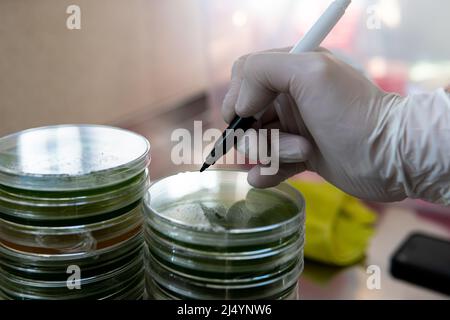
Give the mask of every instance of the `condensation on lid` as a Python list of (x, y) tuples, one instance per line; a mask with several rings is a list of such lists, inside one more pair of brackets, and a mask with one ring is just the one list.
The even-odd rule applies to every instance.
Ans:
[(0, 184), (21, 189), (58, 191), (92, 189), (116, 184), (140, 173), (148, 166), (149, 160), (150, 143), (143, 137), (130, 131), (112, 127), (93, 125), (60, 125), (31, 129), (13, 134), (0, 139)]

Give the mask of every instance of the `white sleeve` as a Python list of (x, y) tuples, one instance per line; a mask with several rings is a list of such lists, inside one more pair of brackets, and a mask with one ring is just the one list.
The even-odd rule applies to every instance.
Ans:
[(445, 205), (450, 207), (450, 96), (442, 88), (433, 93), (427, 94), (414, 95), (407, 98), (407, 102), (400, 112), (401, 119), (398, 126), (399, 150), (402, 166), (403, 184), (407, 195), (412, 198), (418, 198)]

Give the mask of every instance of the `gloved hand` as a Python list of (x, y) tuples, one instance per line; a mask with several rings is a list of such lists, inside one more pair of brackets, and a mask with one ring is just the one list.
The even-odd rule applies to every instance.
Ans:
[(259, 164), (250, 170), (248, 178), (250, 184), (262, 188), (274, 186), (289, 177), (305, 170), (314, 171), (345, 192), (363, 199), (379, 201), (396, 201), (409, 197), (450, 204), (450, 100), (442, 89), (430, 94), (403, 97), (381, 91), (363, 75), (328, 52), (322, 51), (295, 55), (284, 52), (265, 52), (242, 57), (235, 64), (232, 71), (232, 82), (222, 108), (224, 118), (228, 122), (237, 114), (243, 117), (252, 116), (267, 108), (257, 128), (280, 128), (280, 170), (276, 176), (261, 176)]

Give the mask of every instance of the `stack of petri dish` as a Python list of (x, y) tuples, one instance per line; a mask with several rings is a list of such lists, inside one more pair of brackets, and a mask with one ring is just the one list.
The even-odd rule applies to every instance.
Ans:
[(144, 287), (142, 216), (141, 203), (149, 184), (147, 168), (150, 161), (150, 144), (145, 138), (129, 131), (111, 127), (90, 125), (66, 125), (38, 128), (20, 132), (0, 139), (0, 297), (4, 299), (138, 299), (143, 297)]
[(298, 191), (285, 183), (267, 190), (255, 189), (248, 185), (245, 172), (209, 170), (203, 173), (187, 172), (168, 177), (153, 183), (144, 199), (144, 230), (146, 242), (146, 290), (149, 299), (296, 299), (298, 294), (298, 279), (303, 269), (304, 217), (304, 200)]

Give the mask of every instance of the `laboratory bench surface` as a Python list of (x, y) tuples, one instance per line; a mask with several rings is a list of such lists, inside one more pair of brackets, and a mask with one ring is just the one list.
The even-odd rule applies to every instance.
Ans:
[[(304, 271), (299, 281), (299, 293), (300, 299), (446, 299), (450, 297), (394, 278), (390, 274), (389, 269), (391, 256), (404, 240), (412, 233), (418, 231), (444, 238), (450, 238), (450, 209), (445, 213), (439, 213), (435, 211), (418, 210), (409, 204), (376, 205), (376, 210), (379, 214), (375, 234), (367, 251), (365, 259), (354, 266), (342, 268), (328, 266), (306, 260)], [(199, 170), (198, 166), (187, 165), (177, 166), (168, 161), (173, 144), (170, 140), (170, 135), (175, 128), (185, 128), (192, 130), (194, 120), (203, 120), (206, 125), (213, 125), (208, 121), (211, 117), (207, 110), (207, 96), (198, 96), (162, 115), (141, 116), (133, 122), (121, 123), (116, 125), (141, 133), (151, 141), (152, 162), (150, 166), (151, 178), (156, 179), (178, 172), (189, 170)], [(371, 265), (376, 265), (381, 269), (380, 289), (368, 289), (367, 282), (369, 275), (366, 268)]]
[[(450, 297), (394, 278), (389, 271), (391, 257), (404, 240), (412, 233), (419, 232), (446, 239), (450, 239), (450, 213), (440, 213), (414, 209), (408, 204), (400, 204), (378, 206), (379, 217), (374, 236), (367, 251), (365, 260), (358, 264), (350, 267), (340, 268), (326, 266), (306, 260), (304, 272), (299, 282), (299, 295), (301, 299), (449, 299)], [(366, 268), (371, 265), (376, 265), (381, 269), (380, 289), (368, 289), (367, 282), (370, 274)]]

